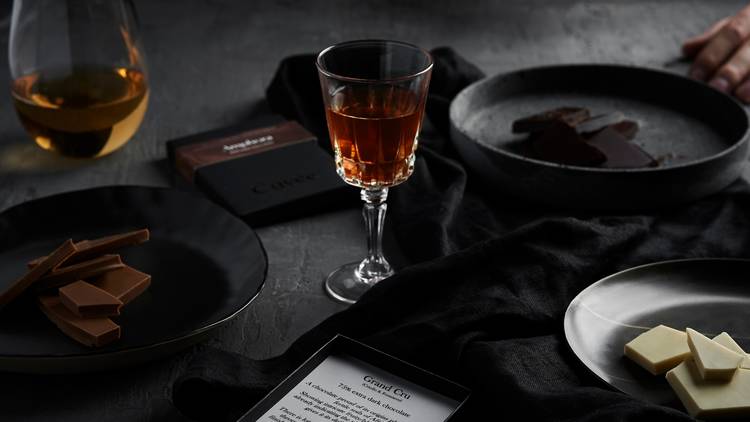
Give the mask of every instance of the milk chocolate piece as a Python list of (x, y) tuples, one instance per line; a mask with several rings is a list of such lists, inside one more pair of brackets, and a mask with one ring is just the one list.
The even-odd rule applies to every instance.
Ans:
[(38, 265), (31, 269), (24, 275), (3, 292), (0, 292), (0, 308), (6, 305), (21, 294), (28, 288), (48, 272), (75, 252), (76, 248), (71, 239), (68, 239), (52, 253), (40, 261)]
[(83, 280), (80, 280), (59, 288), (59, 295), (61, 302), (65, 307), (77, 316), (85, 318), (115, 316), (119, 315), (123, 302), (109, 293)]
[(78, 280), (94, 277), (112, 270), (124, 267), (119, 255), (104, 255), (98, 258), (59, 268), (50, 272), (46, 275), (42, 277), (35, 283), (34, 288), (38, 291), (62, 286)]
[(622, 112), (614, 112), (610, 113), (602, 114), (591, 117), (575, 126), (577, 132), (585, 136), (590, 135), (612, 125), (622, 122), (625, 117)]
[(588, 109), (579, 107), (561, 107), (554, 109), (548, 110), (534, 115), (519, 119), (512, 123), (512, 133), (523, 133), (538, 132), (547, 129), (555, 123), (561, 122), (570, 126), (574, 126), (590, 118), (590, 113)]
[(45, 295), (38, 298), (40, 308), (51, 321), (64, 333), (80, 343), (90, 347), (99, 347), (107, 344), (120, 338), (121, 332), (120, 327), (107, 317), (87, 318), (82, 318), (69, 311), (61, 302), (59, 297), (52, 295)]
[(123, 267), (123, 268), (107, 272), (91, 279), (89, 283), (105, 291), (126, 304), (130, 302), (141, 294), (150, 286), (151, 276), (136, 270), (128, 266)]
[(609, 168), (632, 168), (651, 167), (657, 165), (657, 161), (635, 144), (629, 141), (619, 132), (611, 127), (609, 127), (595, 134), (587, 143), (599, 150), (606, 156), (606, 161), (602, 163), (602, 167)]
[[(148, 229), (142, 229), (135, 231), (113, 235), (91, 240), (83, 240), (76, 243), (77, 252), (57, 266), (70, 265), (91, 259), (104, 254), (110, 253), (122, 247), (144, 243), (150, 239), (150, 233)], [(30, 261), (27, 265), (31, 268), (37, 264), (45, 257), (40, 257)]]
[(541, 133), (532, 136), (532, 146), (537, 158), (543, 160), (561, 164), (583, 166), (595, 166), (605, 162), (606, 158), (604, 154), (596, 148), (586, 143), (584, 139), (578, 134), (574, 128), (562, 122), (555, 122)]

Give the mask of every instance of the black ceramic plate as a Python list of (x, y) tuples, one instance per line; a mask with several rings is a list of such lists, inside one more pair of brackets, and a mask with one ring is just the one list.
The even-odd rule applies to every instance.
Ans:
[[(454, 99), (450, 107), (451, 137), (462, 158), (473, 171), (495, 187), (527, 200), (557, 207), (588, 210), (631, 210), (663, 206), (690, 201), (721, 190), (741, 175), (748, 151), (748, 115), (742, 105), (732, 98), (706, 85), (672, 73), (642, 68), (611, 65), (564, 65), (528, 69), (487, 78), (469, 86)], [(561, 165), (532, 158), (525, 151), (524, 135), (511, 134), (512, 122), (521, 117), (559, 106), (580, 106), (590, 108), (594, 114), (621, 111), (627, 118), (638, 121), (641, 128), (634, 141), (653, 156), (664, 161), (660, 167), (636, 169), (609, 169)]]
[(648, 264), (623, 271), (602, 279), (582, 291), (570, 304), (565, 315), (564, 326), (566, 338), (573, 351), (588, 368), (613, 387), (638, 398), (658, 404), (679, 406), (676, 398), (663, 376), (653, 376), (623, 356), (624, 345), (644, 331), (659, 324), (664, 324), (680, 330), (690, 327), (711, 336), (726, 330), (745, 350), (750, 350), (750, 284), (747, 279), (750, 272), (750, 260), (728, 259), (689, 259)]
[(122, 328), (122, 339), (104, 347), (93, 349), (85, 347), (63, 335), (36, 307), (31, 298), (14, 302), (0, 312), (0, 370), (24, 372), (75, 372), (97, 370), (133, 364), (167, 355), (207, 337), (208, 333), (233, 317), (251, 303), (263, 285), (267, 267), (265, 251), (253, 230), (223, 209), (200, 196), (170, 189), (141, 187), (106, 187), (55, 195), (19, 205), (0, 213), (0, 286), (5, 286), (24, 272), (27, 260), (50, 252), (65, 239), (82, 240), (145, 227), (151, 229), (151, 240), (141, 245), (122, 249), (121, 254), (126, 264), (152, 275), (151, 287), (123, 309), (123, 314), (115, 319)]

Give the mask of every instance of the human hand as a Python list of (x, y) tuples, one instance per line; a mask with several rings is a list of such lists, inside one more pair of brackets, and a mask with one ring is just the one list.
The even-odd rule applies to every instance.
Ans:
[(703, 34), (689, 39), (682, 45), (682, 52), (686, 57), (694, 59), (689, 74), (697, 80), (706, 81), (712, 86), (726, 93), (733, 94), (743, 102), (750, 103), (750, 4), (731, 17), (725, 18), (717, 22)]

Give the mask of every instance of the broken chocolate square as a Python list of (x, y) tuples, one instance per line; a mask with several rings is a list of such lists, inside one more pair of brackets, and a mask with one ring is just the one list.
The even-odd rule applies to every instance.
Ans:
[(77, 250), (71, 239), (67, 240), (53, 252), (49, 255), (43, 258), (36, 266), (29, 270), (26, 274), (16, 281), (8, 288), (4, 291), (0, 292), (0, 308), (6, 305), (24, 292), (28, 288), (37, 282), (52, 269), (72, 255)]
[(119, 255), (104, 255), (100, 257), (68, 266), (58, 268), (58, 269), (51, 271), (34, 283), (34, 288), (38, 291), (59, 287), (73, 282), (78, 280), (96, 276), (117, 269), (124, 267)]
[(628, 141), (619, 131), (612, 127), (608, 127), (595, 134), (587, 143), (600, 151), (606, 156), (606, 160), (600, 165), (605, 168), (631, 168), (652, 167), (657, 165), (657, 161), (634, 143)]
[(619, 123), (623, 121), (625, 117), (623, 113), (619, 112), (613, 112), (611, 113), (599, 114), (584, 121), (575, 126), (576, 130), (585, 137), (593, 134), (611, 125)]
[(536, 157), (543, 160), (566, 165), (587, 166), (596, 166), (606, 161), (606, 156), (598, 149), (588, 144), (574, 128), (562, 122), (554, 122), (546, 129), (542, 132), (532, 136), (532, 144)]
[(560, 107), (514, 121), (512, 125), (512, 133), (527, 133), (543, 131), (554, 124), (560, 122), (570, 126), (574, 126), (590, 118), (590, 113), (588, 109), (577, 107)]
[(637, 122), (630, 120), (624, 120), (618, 123), (614, 124), (613, 123), (610, 127), (619, 133), (623, 136), (628, 140), (634, 139), (636, 134), (639, 130), (639, 126)]
[(103, 290), (117, 298), (125, 304), (130, 302), (141, 294), (150, 286), (151, 276), (126, 265), (125, 267), (104, 273), (89, 280), (91, 284)]
[[(122, 247), (140, 244), (148, 241), (150, 237), (150, 233), (148, 229), (142, 229), (125, 233), (112, 235), (100, 238), (89, 240), (83, 240), (75, 243), (77, 251), (55, 267), (66, 266), (70, 265), (106, 254), (111, 253)], [(29, 268), (32, 268), (46, 257), (39, 257), (27, 263)]]
[(67, 309), (56, 295), (46, 295), (38, 298), (40, 308), (49, 319), (62, 331), (67, 335), (80, 343), (90, 347), (100, 347), (120, 338), (121, 332), (120, 327), (107, 317), (89, 318), (83, 318), (74, 314)]
[(103, 290), (83, 280), (80, 280), (59, 288), (59, 296), (61, 301), (66, 308), (76, 315), (84, 318), (118, 316), (123, 304), (118, 298)]

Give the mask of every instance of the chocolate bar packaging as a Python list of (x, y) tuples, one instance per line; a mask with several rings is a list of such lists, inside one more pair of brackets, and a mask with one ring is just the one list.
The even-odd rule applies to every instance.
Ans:
[(319, 146), (316, 137), (296, 122), (285, 120), (278, 116), (264, 116), (241, 125), (214, 130), (167, 142), (169, 159), (179, 178), (195, 186), (212, 199), (253, 225), (262, 225), (283, 219), (304, 216), (342, 203), (343, 197), (352, 197), (356, 190), (347, 187), (336, 173), (333, 157)]

